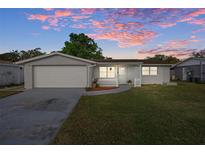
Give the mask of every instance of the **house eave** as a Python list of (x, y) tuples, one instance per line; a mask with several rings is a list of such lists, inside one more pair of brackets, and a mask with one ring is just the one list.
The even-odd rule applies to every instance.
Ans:
[(57, 52), (48, 54), (45, 55), (39, 56), (32, 58), (16, 62), (15, 64), (19, 65), (20, 64), (24, 64), (34, 61), (46, 58), (57, 55), (65, 57), (70, 58), (81, 61), (93, 64), (97, 64), (95, 63), (97, 62), (86, 59), (81, 58), (69, 55), (64, 54), (62, 53)]
[(142, 64), (142, 62), (97, 62), (98, 65), (138, 65)]

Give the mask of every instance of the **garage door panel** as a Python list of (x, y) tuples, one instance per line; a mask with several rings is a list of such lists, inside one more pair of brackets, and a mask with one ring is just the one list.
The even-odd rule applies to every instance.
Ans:
[(87, 68), (84, 66), (35, 66), (34, 69), (34, 87), (38, 88), (56, 87), (56, 88), (67, 87), (86, 87), (87, 81)]

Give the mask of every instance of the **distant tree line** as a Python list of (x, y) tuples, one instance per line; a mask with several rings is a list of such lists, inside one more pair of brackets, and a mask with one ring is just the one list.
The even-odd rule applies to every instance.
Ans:
[(200, 50), (199, 52), (193, 52), (192, 55), (194, 57), (201, 58), (205, 58), (205, 49), (202, 49), (204, 50)]
[(46, 53), (41, 51), (41, 48), (37, 48), (33, 49), (24, 51), (26, 50), (17, 51), (19, 50), (12, 50), (11, 52), (0, 54), (0, 60), (8, 61), (12, 62), (16, 62), (22, 60), (28, 59), (34, 57), (46, 54)]
[[(64, 41), (64, 46), (61, 51), (56, 51), (58, 52), (75, 56), (87, 59), (95, 60), (96, 59), (113, 59), (110, 57), (104, 57), (102, 53), (102, 50), (93, 39), (82, 33), (78, 34), (71, 33), (69, 36), (69, 41)], [(19, 50), (12, 50), (11, 52), (0, 54), (0, 60), (2, 60), (14, 62), (21, 60), (23, 60), (34, 57), (46, 54), (46, 53), (41, 51), (41, 48), (36, 48), (34, 49), (17, 51)], [(155, 62), (161, 61), (174, 64), (180, 61), (177, 57), (158, 54), (152, 57), (149, 57), (145, 58)], [(204, 49), (197, 52), (192, 52), (192, 57), (205, 57), (205, 49)]]
[(164, 62), (172, 64), (174, 64), (180, 61), (179, 59), (173, 56), (169, 56), (158, 54), (152, 57), (148, 57), (145, 59), (155, 62)]

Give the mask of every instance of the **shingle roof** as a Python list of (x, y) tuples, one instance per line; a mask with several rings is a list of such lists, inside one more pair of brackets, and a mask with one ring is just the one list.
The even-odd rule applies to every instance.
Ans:
[(94, 60), (97, 62), (111, 62), (109, 63), (116, 62), (126, 62), (124, 63), (129, 62), (140, 62), (144, 64), (171, 64), (163, 61), (157, 61), (142, 59), (104, 59), (102, 60)]
[(197, 60), (201, 60), (205, 61), (205, 58), (195, 57), (190, 57), (174, 65), (171, 69), (173, 69), (178, 66), (178, 65), (187, 61), (191, 59)]

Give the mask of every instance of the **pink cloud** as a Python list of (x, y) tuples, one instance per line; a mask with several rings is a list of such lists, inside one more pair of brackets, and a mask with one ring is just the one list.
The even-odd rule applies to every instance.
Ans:
[(81, 24), (78, 24), (70, 26), (73, 28), (82, 29), (86, 28), (86, 26)]
[(174, 23), (170, 23), (169, 22), (165, 23), (158, 23), (159, 26), (163, 28), (166, 28), (176, 26), (176, 23), (172, 22)]
[(48, 21), (49, 25), (52, 26), (57, 27), (58, 26), (58, 22), (59, 22), (58, 18), (49, 18)]
[(106, 25), (106, 23), (102, 21), (92, 20), (91, 19), (92, 25), (95, 29), (96, 28), (110, 28), (110, 27)]
[(178, 20), (178, 22), (185, 22), (193, 20), (193, 18), (192, 17), (188, 17), (187, 16), (183, 17), (183, 18)]
[(170, 40), (172, 41), (168, 41), (165, 45), (166, 47), (171, 48), (181, 48), (186, 46), (191, 42), (188, 40)]
[(71, 15), (73, 13), (71, 11), (66, 9), (67, 10), (56, 10), (55, 13), (55, 17), (66, 17)]
[(190, 24), (203, 25), (204, 23), (204, 19), (194, 19), (197, 17), (201, 15), (205, 14), (205, 9), (198, 9), (194, 11), (192, 11), (192, 12), (187, 14), (177, 21), (178, 22), (186, 22)]
[(172, 49), (160, 48), (157, 48), (149, 50), (145, 50), (137, 51), (136, 56), (138, 57), (136, 58), (143, 59), (147, 57), (152, 57), (157, 54), (162, 54), (164, 55), (178, 57), (176, 58), (183, 59), (189, 57), (192, 53), (193, 52), (197, 50), (195, 49), (188, 49), (184, 48), (178, 49), (179, 48)]
[(39, 20), (43, 22), (47, 20), (50, 16), (49, 15), (37, 14), (31, 14), (30, 16), (29, 14), (28, 20)]
[(86, 19), (90, 17), (91, 16), (83, 16), (79, 15), (81, 16), (77, 15), (72, 16), (70, 17), (76, 21), (82, 19)]
[(189, 38), (193, 39), (198, 38), (194, 35), (193, 35)]
[(115, 29), (120, 30), (128, 30), (126, 31), (131, 30), (138, 28), (142, 28), (144, 25), (138, 22), (129, 22), (127, 23), (114, 23), (114, 25)]
[(193, 29), (192, 33), (197, 33), (205, 31), (205, 27), (200, 29), (194, 30)]
[(137, 31), (139, 32), (134, 34), (133, 33), (123, 32), (114, 32), (114, 31), (109, 33), (93, 34), (87, 34), (91, 37), (95, 39), (102, 40), (108, 40), (117, 41), (119, 45), (119, 47), (123, 48), (127, 47), (143, 45), (152, 39), (156, 36), (156, 33), (152, 31), (142, 30), (141, 31)]
[(196, 40), (196, 36), (192, 35), (191, 37), (190, 35), (190, 39), (184, 40), (171, 40), (162, 44), (160, 44), (158, 48), (151, 49), (149, 50), (142, 50), (137, 52), (137, 56), (140, 58), (145, 58), (149, 56), (153, 56), (157, 54), (162, 54), (170, 56), (174, 56), (182, 59), (187, 57), (190, 56), (191, 53), (197, 49), (190, 49), (186, 48), (192, 43), (199, 42), (199, 40)]
[(119, 17), (132, 16), (136, 15), (137, 11), (137, 9), (135, 8), (123, 8), (125, 9), (119, 8), (121, 9), (117, 9), (113, 14), (112, 17), (115, 16)]
[(42, 26), (41, 28), (44, 30), (49, 30), (51, 28), (48, 26)]
[(86, 9), (82, 8), (84, 9), (80, 9), (81, 14), (88, 14), (89, 15), (95, 13), (96, 9), (92, 8), (90, 9), (84, 8)]
[(192, 24), (201, 25), (205, 25), (205, 19), (195, 19), (188, 22), (188, 23)]
[(202, 9), (198, 9), (186, 15), (189, 17), (195, 17), (205, 14), (205, 9), (203, 8), (204, 9), (200, 8)]
[(164, 47), (169, 48), (182, 48), (186, 47), (192, 43), (199, 42), (199, 40), (195, 39), (197, 37), (185, 40), (171, 40), (164, 44)]

